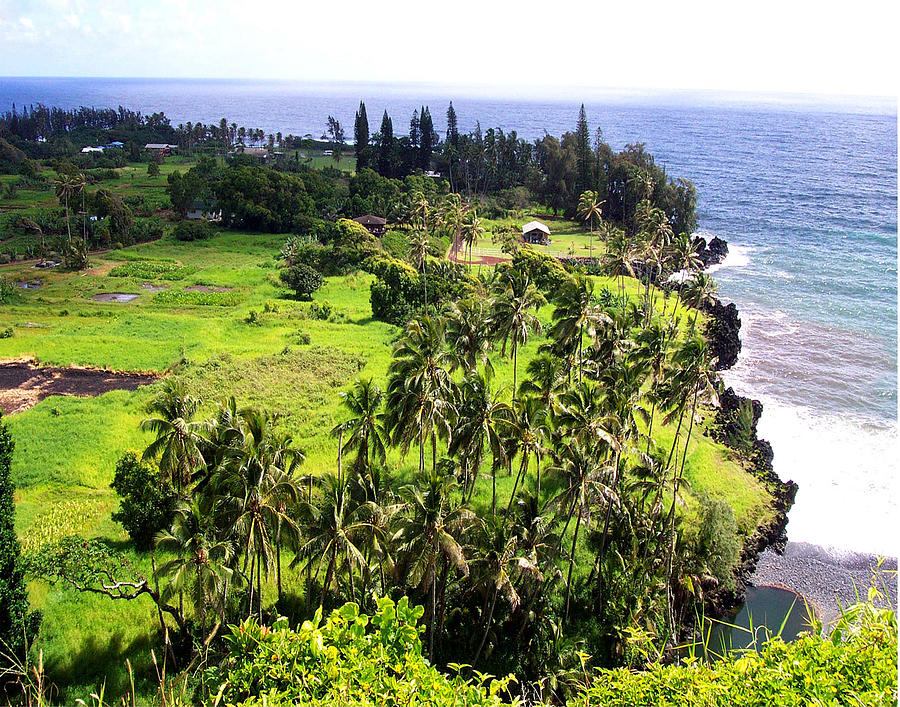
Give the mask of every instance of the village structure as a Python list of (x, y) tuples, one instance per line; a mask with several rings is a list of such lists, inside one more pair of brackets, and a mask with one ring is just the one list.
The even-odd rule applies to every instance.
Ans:
[(546, 246), (550, 244), (550, 230), (546, 225), (538, 221), (532, 221), (522, 226), (522, 237), (523, 241), (530, 244)]

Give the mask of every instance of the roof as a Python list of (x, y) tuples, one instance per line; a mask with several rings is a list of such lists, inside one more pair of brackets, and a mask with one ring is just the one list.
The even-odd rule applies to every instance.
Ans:
[(109, 143), (108, 143), (107, 147), (120, 147), (124, 146), (124, 143), (120, 141), (113, 141)]
[(522, 226), (522, 233), (525, 234), (530, 232), (534, 230), (538, 230), (550, 236), (550, 231), (548, 227), (542, 223), (537, 221), (532, 221)]
[(145, 145), (145, 149), (172, 149), (177, 147), (176, 145), (172, 145), (163, 143), (149, 143)]
[(365, 226), (374, 225), (386, 225), (387, 221), (385, 219), (372, 215), (364, 215), (359, 217), (354, 218), (353, 220)]

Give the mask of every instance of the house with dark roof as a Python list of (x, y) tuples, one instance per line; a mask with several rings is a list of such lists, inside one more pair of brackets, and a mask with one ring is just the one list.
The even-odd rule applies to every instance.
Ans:
[(381, 236), (385, 234), (387, 220), (373, 215), (365, 215), (357, 217), (352, 220), (362, 225), (374, 235)]

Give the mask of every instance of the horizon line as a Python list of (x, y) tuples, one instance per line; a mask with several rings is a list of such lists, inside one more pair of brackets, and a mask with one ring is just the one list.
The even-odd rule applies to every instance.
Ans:
[(735, 88), (731, 89), (687, 87), (635, 87), (578, 85), (566, 86), (543, 84), (509, 83), (500, 84), (433, 81), (373, 79), (364, 80), (354, 79), (298, 78), (247, 76), (222, 77), (218, 76), (114, 76), (92, 75), (12, 75), (0, 74), (0, 80), (9, 79), (141, 80), (152, 81), (217, 81), (226, 82), (247, 81), (320, 85), (335, 84), (362, 86), (368, 85), (381, 86), (429, 87), (438, 88), (514, 93), (522, 97), (522, 89), (527, 90), (532, 98), (540, 98), (540, 92), (548, 92), (558, 97), (563, 94), (573, 98), (580, 93), (597, 95), (648, 96), (668, 95), (673, 96), (705, 95), (712, 97), (727, 97), (744, 101), (762, 98), (820, 100), (845, 104), (855, 101), (876, 101), (897, 108), (899, 98), (895, 95), (875, 94), (822, 93), (818, 91), (754, 89)]

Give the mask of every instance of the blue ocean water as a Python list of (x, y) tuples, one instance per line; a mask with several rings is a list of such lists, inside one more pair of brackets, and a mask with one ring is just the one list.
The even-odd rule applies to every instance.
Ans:
[[(601, 126), (606, 140), (615, 148), (642, 141), (672, 176), (692, 179), (700, 192), (700, 232), (724, 237), (732, 247), (730, 258), (714, 272), (722, 299), (735, 301), (741, 311), (743, 350), (739, 363), (725, 378), (740, 392), (762, 399), (766, 406), (759, 431), (774, 444), (776, 472), (801, 484), (789, 526), (789, 538), (847, 549), (896, 553), (897, 397), (897, 119), (895, 106), (802, 103), (732, 102), (701, 97), (692, 102), (683, 97), (617, 95), (584, 101), (591, 127)], [(446, 106), (452, 98), (462, 129), (500, 127), (529, 139), (574, 129), (580, 99), (542, 101), (492, 97), (432, 86), (376, 85), (312, 85), (287, 82), (129, 79), (0, 79), (0, 111), (25, 104), (117, 106), (167, 113), (174, 124), (190, 121), (218, 122), (219, 118), (272, 132), (321, 135), (329, 113), (350, 128), (359, 99), (365, 100), (373, 130), (386, 108), (398, 133), (416, 107), (429, 104), (438, 130), (443, 131)]]

